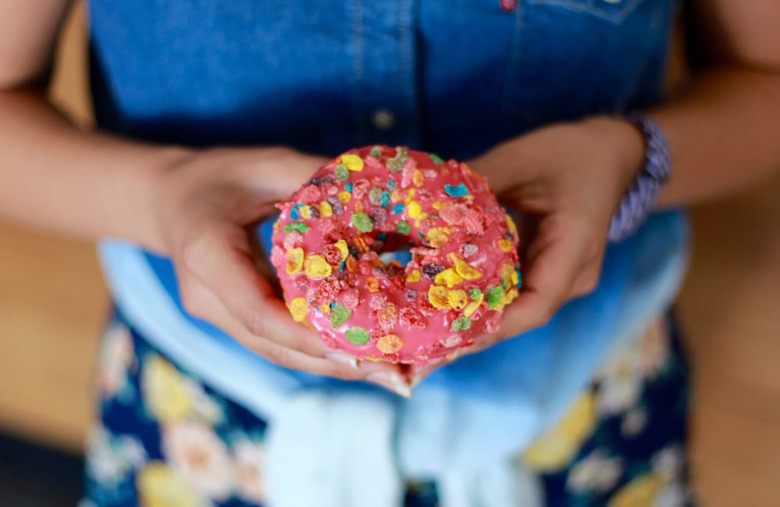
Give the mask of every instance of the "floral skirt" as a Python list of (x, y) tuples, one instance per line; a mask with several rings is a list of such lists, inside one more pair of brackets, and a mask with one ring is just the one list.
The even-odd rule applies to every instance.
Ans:
[[(263, 505), (264, 498), (263, 463), (266, 422), (184, 370), (131, 327), (119, 314), (115, 316), (105, 332), (96, 372), (97, 418), (88, 438), (83, 507), (238, 507)], [(688, 485), (685, 447), (688, 409), (688, 366), (670, 318), (659, 318), (633, 343), (615, 352), (563, 417), (520, 456), (527, 468), (538, 474), (547, 507), (681, 507), (693, 504)], [(440, 505), (435, 482), (408, 483), (406, 507), (434, 507)]]

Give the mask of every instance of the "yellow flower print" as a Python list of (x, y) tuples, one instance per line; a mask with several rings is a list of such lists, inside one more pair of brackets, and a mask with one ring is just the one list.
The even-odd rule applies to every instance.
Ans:
[(150, 462), (138, 475), (136, 479), (136, 485), (139, 493), (141, 506), (146, 507), (205, 507), (209, 505), (178, 475), (161, 462)]
[(658, 494), (662, 487), (662, 482), (660, 478), (653, 473), (648, 473), (634, 479), (623, 487), (613, 496), (607, 507), (653, 507)]
[(596, 417), (596, 404), (594, 396), (591, 392), (587, 392), (577, 399), (563, 419), (554, 427), (542, 435), (528, 448), (524, 456), (524, 461), (529, 468), (542, 472), (552, 472), (560, 470), (569, 464), (586, 438), (590, 436), (595, 429)]
[(162, 422), (171, 422), (180, 420), (186, 417), (192, 412), (193, 402), (184, 378), (169, 362), (157, 355), (152, 355), (145, 360), (144, 368), (142, 374), (141, 384), (147, 409), (152, 416)]

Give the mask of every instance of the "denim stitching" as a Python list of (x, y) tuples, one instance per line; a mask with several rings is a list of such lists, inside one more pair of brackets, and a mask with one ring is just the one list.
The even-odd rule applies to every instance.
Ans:
[[(401, 119), (406, 122), (410, 120), (416, 120), (418, 116), (415, 100), (416, 94), (413, 63), (414, 59), (414, 46), (409, 27), (412, 22), (412, 18), (413, 0), (401, 0), (399, 3), (400, 10), (399, 17), (399, 44), (400, 48), (399, 55), (400, 75), (401, 79), (400, 90), (404, 98), (404, 106), (406, 110), (401, 112)], [(411, 133), (417, 138), (417, 128), (413, 127)], [(417, 121), (409, 121), (410, 125), (415, 126)], [(414, 114), (414, 118), (410, 117)]]
[(519, 109), (515, 95), (519, 76), (519, 69), (521, 57), (522, 33), (524, 6), (522, 2), (519, 2), (514, 12), (514, 18), (513, 31), (507, 73), (507, 81), (505, 103), (506, 110), (511, 113), (515, 113)]
[(355, 83), (355, 89), (354, 98), (355, 108), (354, 115), (361, 143), (366, 131), (366, 123), (364, 119), (365, 113), (364, 80), (365, 76), (364, 61), (364, 37), (363, 14), (363, 0), (355, 0), (351, 2), (353, 19), (352, 28), (353, 45), (354, 49), (353, 60), (353, 68)]
[[(635, 9), (640, 3), (647, 0), (630, 0), (615, 13), (611, 13), (605, 8), (601, 8), (591, 4), (586, 0), (529, 0), (530, 3), (545, 5), (558, 6), (569, 10), (583, 12), (587, 13), (615, 24), (622, 23)], [(594, 0), (598, 2), (604, 0)]]

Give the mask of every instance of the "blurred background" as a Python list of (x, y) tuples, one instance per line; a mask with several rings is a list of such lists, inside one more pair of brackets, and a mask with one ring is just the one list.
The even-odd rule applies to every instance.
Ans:
[[(775, 507), (780, 504), (780, 176), (749, 193), (692, 210), (695, 244), (692, 266), (677, 308), (694, 366), (693, 431), (695, 484), (702, 503), (712, 507)], [(110, 306), (101, 278), (93, 245), (24, 231), (0, 222), (0, 506), (75, 505), (80, 491), (80, 455), (91, 412), (90, 383), (97, 338)], [(89, 125), (90, 117), (86, 73), (86, 44), (82, 5), (76, 4), (61, 42), (52, 97), (76, 122)], [(40, 484), (40, 477), (47, 477), (48, 484)]]

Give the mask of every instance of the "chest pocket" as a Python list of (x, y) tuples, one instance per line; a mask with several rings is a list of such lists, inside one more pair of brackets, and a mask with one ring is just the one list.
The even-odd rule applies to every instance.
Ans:
[(620, 23), (626, 19), (638, 6), (646, 0), (529, 0), (529, 4), (537, 4), (560, 8), (576, 12), (586, 13), (601, 19), (614, 23)]
[(525, 0), (515, 14), (517, 18), (507, 92), (509, 114), (526, 128), (532, 128), (545, 123), (568, 120), (596, 114), (614, 114), (646, 106), (656, 100), (662, 78), (674, 0)]

